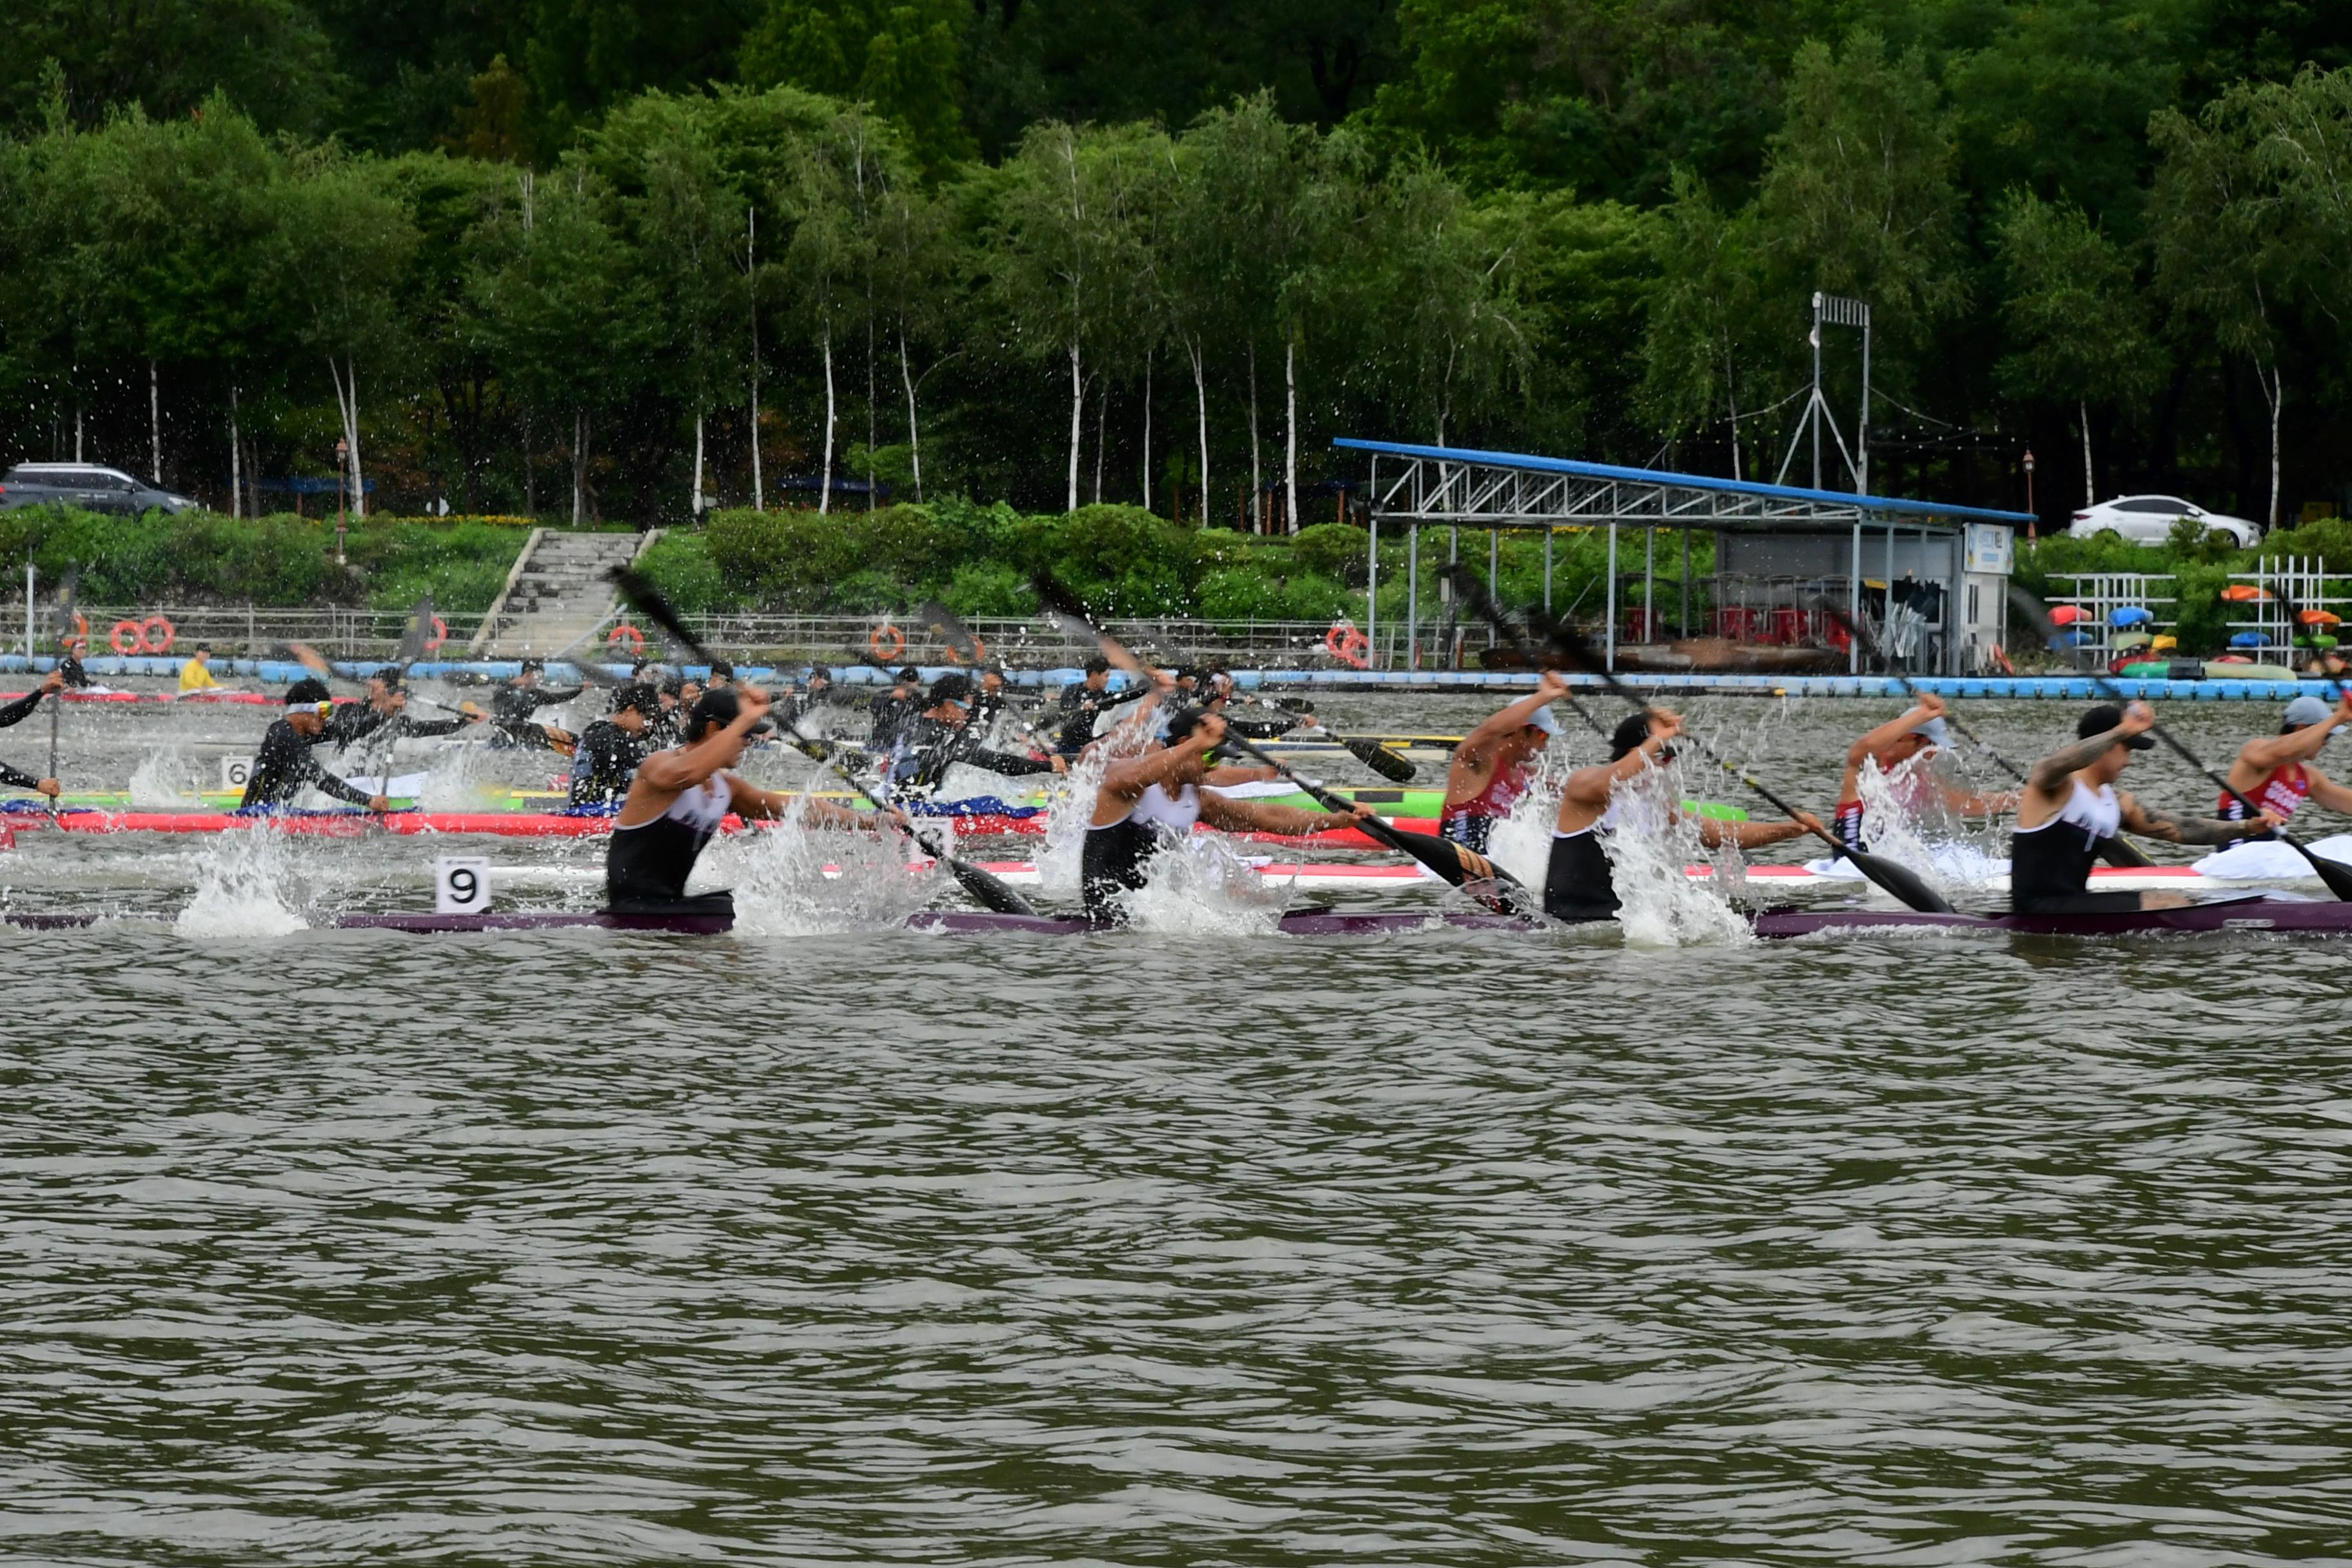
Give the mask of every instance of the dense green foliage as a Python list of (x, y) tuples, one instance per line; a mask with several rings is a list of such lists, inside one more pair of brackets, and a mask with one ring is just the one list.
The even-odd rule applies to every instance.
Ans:
[[(332, 474), (339, 436), (384, 505), (685, 523), (710, 506), (866, 505), (840, 482), (877, 480), (899, 500), (974, 494), (1035, 512), (1126, 502), (1195, 527), (1331, 517), (1339, 434), (1459, 441), (1769, 476), (1787, 450), (1815, 289), (1865, 298), (1875, 312), (1873, 488), (2016, 506), (2026, 447), (2040, 455), (2036, 500), (2052, 520), (2090, 494), (2158, 488), (2264, 521), (2346, 504), (2352, 203), (2352, 8), (2272, 0), (531, 0), (511, 6), (352, 0), (28, 0), (0, 68), (0, 456), (92, 456), (245, 512), (268, 494), (229, 495), (231, 461), (245, 479)], [(1202, 603), (1305, 605), (1325, 589), (1240, 562), (1183, 580)], [(1852, 341), (1832, 335), (1831, 399), (1851, 428), (1858, 389)], [(976, 554), (959, 566), (972, 601), (1004, 598), (1011, 559)], [(830, 593), (854, 600), (891, 570), (863, 555)], [(1140, 602), (1180, 580), (1139, 565), (1112, 583)]]
[(153, 511), (133, 520), (47, 506), (0, 512), (0, 560), (32, 561), (42, 576), (56, 582), (78, 567), (82, 601), (110, 605), (215, 604), (295, 605), (333, 603), (404, 609), (429, 592), (443, 611), (478, 612), (489, 607), (527, 536), (526, 530), (481, 522), (377, 519), (346, 531), (345, 566), (336, 563), (333, 521), (283, 515), (237, 520), (202, 510), (170, 516)]

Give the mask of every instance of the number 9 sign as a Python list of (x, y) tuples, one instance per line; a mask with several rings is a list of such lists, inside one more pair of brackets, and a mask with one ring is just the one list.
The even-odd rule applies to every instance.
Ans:
[(436, 860), (436, 914), (475, 914), (488, 911), (490, 907), (489, 861), (479, 858), (444, 857)]

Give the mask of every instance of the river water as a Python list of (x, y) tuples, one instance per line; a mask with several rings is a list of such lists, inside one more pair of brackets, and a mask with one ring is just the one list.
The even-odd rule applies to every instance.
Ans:
[[(705, 942), (561, 932), (459, 940), (285, 929), (268, 913), (325, 900), (417, 907), (430, 840), (301, 841), (232, 867), (207, 843), (26, 833), (5, 859), (11, 909), (67, 907), (77, 885), (148, 920), (1, 938), (16, 1003), (0, 1041), (0, 1561), (109, 1563), (785, 1562), (2215, 1563), (2352, 1559), (2349, 1002), (2335, 948), (2254, 938), (2132, 942), (1958, 939), (1670, 946), (1444, 933), (1319, 943), (1208, 931), (989, 942), (841, 923)], [(1825, 758), (1885, 706), (1826, 702), (1707, 717), (1819, 805), (1835, 784)], [(91, 773), (259, 727), (260, 715), (69, 717)], [(1970, 718), (2011, 756), (2071, 733), (2071, 708), (1988, 705)], [(592, 899), (594, 847), (500, 841), (500, 863), (550, 862), (549, 900)], [(2168, 712), (2204, 748), (2274, 722), (2270, 710), (2225, 704)], [(1461, 710), (1364, 700), (1343, 716), (1370, 726), (1444, 727)], [(2152, 756), (2134, 782), (2177, 806), (2204, 794)], [(226, 913), (179, 919), (207, 891)]]

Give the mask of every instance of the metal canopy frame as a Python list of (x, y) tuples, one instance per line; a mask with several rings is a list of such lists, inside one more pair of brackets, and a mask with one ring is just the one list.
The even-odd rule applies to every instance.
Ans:
[[(1883, 531), (1890, 563), (1896, 531), (1947, 537), (1952, 552), (1946, 626), (1963, 574), (1962, 529), (1971, 521), (2016, 526), (2032, 520), (2025, 513), (1493, 451), (1339, 438), (1337, 448), (1371, 453), (1367, 631), (1377, 660), (1378, 537), (1381, 521), (1402, 522), (1408, 531), (1408, 631), (1417, 647), (1418, 531), (1424, 524), (1489, 530), (1542, 529), (1546, 544), (1546, 608), (1549, 609), (1552, 534), (1560, 528), (1607, 527), (1611, 537), (1605, 648), (1612, 669), (1615, 664), (1618, 531), (1626, 526), (1643, 530), (1650, 542), (1644, 557), (1654, 563), (1654, 532), (1659, 529), (1706, 531), (1790, 536), (1851, 536), (1850, 611), (1859, 616), (1865, 528)], [(1643, 601), (1654, 625), (1654, 587)]]

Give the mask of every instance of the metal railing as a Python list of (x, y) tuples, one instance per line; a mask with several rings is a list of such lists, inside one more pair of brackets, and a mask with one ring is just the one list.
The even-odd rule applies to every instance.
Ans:
[[(269, 657), (283, 644), (300, 641), (339, 659), (391, 658), (408, 617), (406, 609), (164, 605), (113, 606), (85, 605), (89, 655), (109, 655), (116, 624), (163, 617), (172, 623), (172, 654), (183, 657), (203, 642), (225, 658)], [(914, 616), (713, 614), (684, 616), (699, 639), (714, 650), (747, 663), (908, 663), (936, 666), (954, 662), (945, 641)], [(1170, 617), (1108, 622), (1107, 628), (1146, 658), (1171, 662), (1214, 659), (1292, 668), (1338, 668), (1339, 662), (1326, 649), (1328, 623), (1254, 620), (1215, 622)], [(1020, 668), (1075, 666), (1097, 650), (1047, 618), (978, 617), (965, 622), (991, 657)], [(457, 660), (486, 618), (481, 614), (444, 614), (446, 657)], [(26, 625), (22, 595), (0, 606), (0, 647), (25, 651)], [(581, 648), (619, 658), (631, 649), (625, 634), (595, 636)], [(623, 624), (636, 624), (649, 653), (661, 653), (661, 638), (638, 617), (624, 616)], [(51, 651), (46, 630), (36, 637), (42, 654)]]

